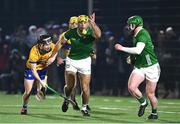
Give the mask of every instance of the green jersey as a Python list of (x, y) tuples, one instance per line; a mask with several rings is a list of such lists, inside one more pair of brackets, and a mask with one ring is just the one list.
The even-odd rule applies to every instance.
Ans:
[(87, 29), (87, 33), (85, 35), (81, 36), (78, 32), (77, 28), (73, 28), (75, 29), (71, 29), (66, 32), (64, 36), (66, 37), (64, 38), (71, 41), (71, 49), (70, 53), (68, 57), (72, 59), (77, 60), (83, 59), (89, 57), (91, 52), (92, 52), (93, 48), (93, 43), (95, 40), (96, 39), (92, 36), (93, 30), (90, 28)]
[(144, 67), (148, 67), (153, 65), (157, 63), (158, 62), (157, 57), (154, 50), (154, 45), (153, 47), (152, 41), (150, 35), (147, 30), (143, 29), (141, 29), (136, 36), (133, 37), (133, 45), (134, 43), (135, 47), (138, 42), (142, 42), (146, 45), (145, 46), (142, 52), (140, 53), (142, 54), (136, 55), (135, 56), (135, 67), (139, 68)]

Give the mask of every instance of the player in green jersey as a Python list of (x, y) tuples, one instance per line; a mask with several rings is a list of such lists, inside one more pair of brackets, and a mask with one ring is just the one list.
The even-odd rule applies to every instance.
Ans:
[[(69, 39), (62, 47), (58, 52), (57, 60), (57, 64), (58, 66), (64, 63), (66, 59), (66, 58), (69, 54), (71, 49), (71, 42)], [(72, 16), (71, 18), (70, 16), (69, 23), (69, 29), (77, 28), (78, 26), (78, 17), (76, 16)], [(76, 110), (80, 110), (80, 109), (77, 102), (75, 97), (76, 93), (76, 89), (74, 88), (73, 92), (71, 94), (71, 98), (74, 102), (75, 104), (73, 105), (73, 109)], [(63, 32), (63, 33), (59, 35), (59, 40), (61, 40), (61, 39), (64, 35), (66, 32), (67, 31)]]
[[(123, 51), (127, 53), (131, 54), (131, 56), (128, 60), (129, 63), (133, 63), (134, 64), (134, 68), (129, 78), (128, 83), (128, 89), (129, 91), (140, 103), (141, 104), (139, 109), (138, 114), (139, 117), (143, 116), (146, 106), (147, 108), (148, 103), (146, 99), (138, 88), (141, 83), (146, 79), (146, 94), (151, 104), (152, 108), (152, 112), (148, 117), (148, 119), (156, 119), (158, 118), (157, 109), (157, 103), (158, 105), (157, 99), (155, 95), (155, 91), (160, 75), (160, 67), (158, 63), (157, 57), (154, 51), (154, 48), (150, 35), (147, 30), (143, 28), (143, 19), (139, 16), (134, 15), (136, 16), (133, 16), (129, 17), (127, 23), (130, 31), (134, 34), (133, 37), (133, 41), (134, 47), (125, 47), (120, 44), (115, 44), (115, 49), (119, 51)], [(129, 59), (133, 57), (133, 59)]]
[[(89, 85), (91, 78), (91, 56), (93, 49), (93, 44), (95, 40), (101, 37), (101, 32), (100, 28), (96, 25), (95, 20), (95, 15), (93, 12), (93, 14), (89, 16), (83, 15), (78, 16), (78, 27), (73, 29), (68, 30), (61, 39), (57, 43), (54, 50), (52, 57), (53, 59), (53, 56), (61, 47), (64, 44), (69, 40), (71, 41), (71, 50), (67, 58), (66, 57), (65, 76), (66, 84), (64, 88), (64, 92), (66, 96), (70, 98), (71, 95), (76, 85), (76, 74), (78, 71), (79, 75), (78, 74), (82, 91), (82, 107), (81, 111), (84, 116), (90, 116), (88, 109), (87, 109), (89, 101), (90, 92)], [(62, 111), (65, 112), (68, 110), (68, 106), (69, 102), (68, 101), (64, 101), (62, 107)], [(48, 60), (51, 61), (51, 59)]]

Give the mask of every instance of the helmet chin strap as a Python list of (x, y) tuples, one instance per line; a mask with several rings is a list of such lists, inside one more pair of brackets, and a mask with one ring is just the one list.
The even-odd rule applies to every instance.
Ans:
[(132, 34), (134, 33), (136, 29), (139, 25), (135, 25), (135, 28), (133, 30), (129, 29), (130, 33), (130, 35), (134, 35)]
[(131, 34), (135, 32), (135, 31), (139, 25), (135, 25), (135, 28), (129, 32), (131, 33)]

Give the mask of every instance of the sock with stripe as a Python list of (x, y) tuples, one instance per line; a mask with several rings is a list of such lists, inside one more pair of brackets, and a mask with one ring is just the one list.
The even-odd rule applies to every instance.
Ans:
[(146, 98), (142, 96), (142, 97), (138, 99), (137, 97), (137, 99), (141, 105), (146, 105), (147, 103), (147, 102)]
[(157, 109), (152, 109), (152, 113), (155, 114), (157, 114)]

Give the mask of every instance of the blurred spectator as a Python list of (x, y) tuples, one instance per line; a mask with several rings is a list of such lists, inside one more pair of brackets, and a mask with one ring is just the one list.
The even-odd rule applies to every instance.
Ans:
[(176, 34), (173, 28), (171, 27), (167, 27), (166, 30), (165, 35), (166, 33), (166, 37), (167, 39), (165, 40), (176, 40), (177, 42), (177, 38), (178, 39)]
[(3, 40), (3, 34), (1, 26), (0, 29), (0, 44)]
[(119, 84), (118, 86), (119, 81), (118, 83), (117, 78), (118, 77), (122, 75), (118, 75), (118, 66), (117, 55), (115, 50), (114, 47), (116, 40), (114, 36), (113, 35), (109, 35), (106, 40), (107, 44), (105, 51), (106, 59), (106, 63), (105, 68), (106, 70), (105, 77), (104, 77), (106, 81), (106, 88), (108, 91), (110, 96), (111, 95), (118, 95), (118, 91), (119, 87), (118, 88)]
[(9, 55), (9, 45), (7, 44), (0, 44), (0, 74), (4, 72), (5, 72), (6, 66), (7, 68), (7, 63)]
[(37, 30), (37, 38), (38, 38), (42, 35), (47, 34), (47, 32), (45, 28), (41, 27), (40, 26)]
[[(132, 66), (128, 64), (127, 64), (126, 60), (129, 55), (127, 53), (123, 52), (118, 52), (117, 56), (118, 54), (118, 79), (119, 87), (118, 85), (119, 91), (119, 93), (118, 94), (122, 96), (127, 95), (129, 95), (127, 88), (127, 84), (130, 73), (133, 67), (134, 66)], [(132, 37), (130, 32), (129, 31), (127, 26), (124, 26), (123, 30), (123, 34), (120, 36), (119, 41), (123, 46), (131, 47), (132, 45)]]
[(63, 32), (67, 30), (68, 30), (68, 24), (66, 23), (62, 23), (61, 26), (59, 33), (61, 34)]
[(166, 49), (165, 44), (166, 46), (165, 42), (165, 38), (166, 38), (165, 34), (163, 30), (160, 30), (157, 35), (157, 37), (156, 41), (158, 46), (157, 51), (159, 59), (159, 62), (163, 64), (164, 59), (167, 59), (165, 58), (172, 56), (166, 53), (165, 52), (165, 47)]
[[(164, 89), (165, 92), (162, 97), (165, 98), (169, 97), (170, 96), (175, 96), (176, 83), (178, 78), (174, 75), (176, 71), (176, 67), (174, 67), (172, 66), (173, 60), (175, 63), (177, 56), (176, 58), (176, 54), (178, 54), (178, 50), (177, 52), (173, 52), (175, 51), (177, 47), (176, 46), (177, 38), (176, 34), (173, 29), (172, 27), (167, 27), (165, 31), (165, 32), (162, 30), (160, 30), (157, 36), (158, 47), (158, 53), (159, 60), (161, 67), (161, 72), (160, 83), (162, 83), (164, 87), (165, 91)], [(170, 72), (172, 73), (169, 73)]]
[(93, 90), (97, 92), (94, 93), (99, 95), (101, 94), (105, 94), (102, 92), (104, 92), (106, 88), (107, 88), (105, 84), (106, 84), (106, 79), (104, 77), (106, 76), (106, 72), (105, 68), (106, 64), (106, 58), (105, 51), (107, 47), (106, 36), (111, 32), (107, 33), (105, 32), (109, 30), (106, 29), (103, 29), (102, 34), (102, 38), (97, 42), (96, 43), (97, 53), (96, 51), (97, 56), (95, 68), (97, 69), (93, 71), (94, 73), (93, 75), (95, 76), (93, 77), (96, 82), (99, 82), (97, 83), (96, 83), (92, 89), (95, 89)]
[(53, 39), (56, 43), (58, 40), (59, 36), (61, 27), (59, 26), (61, 25), (55, 24), (52, 26), (52, 33)]
[[(106, 30), (103, 32), (101, 40), (96, 43), (97, 53), (96, 66), (95, 64), (96, 71), (93, 72), (95, 73), (94, 75), (95, 81), (98, 82), (95, 87), (96, 91), (100, 91), (100, 94), (103, 95), (113, 95), (111, 94), (117, 95), (118, 93), (117, 88), (117, 76), (118, 78), (117, 69), (117, 57), (116, 53), (114, 49), (114, 45), (116, 40), (111, 31), (107, 29), (103, 29)], [(99, 94), (99, 92), (96, 93)]]
[(33, 46), (36, 42), (38, 37), (37, 36), (37, 27), (35, 25), (31, 25), (28, 30), (27, 40), (27, 44), (29, 47), (29, 48)]
[(6, 44), (1, 44), (0, 47), (0, 88), (1, 90), (5, 90), (6, 83), (6, 79), (3, 77), (5, 76), (4, 73), (7, 73), (7, 69), (8, 65), (7, 62), (8, 64), (9, 52), (9, 46)]
[(14, 93), (18, 93), (19, 90), (22, 94), (23, 82), (24, 77), (23, 73), (24, 75), (25, 59), (27, 59), (23, 56), (21, 54), (17, 49), (13, 49), (11, 52), (8, 62), (8, 68), (9, 78), (7, 80), (6, 84), (7, 88), (6, 86), (7, 92), (9, 94)]
[(11, 36), (11, 41), (12, 41), (11, 45), (11, 49), (18, 49), (21, 54), (25, 56), (28, 56), (28, 53), (30, 49), (28, 45), (27, 46), (27, 42), (26, 38), (27, 38), (26, 30), (25, 30), (23, 25), (19, 25), (21, 26), (17, 27), (17, 29), (15, 29), (15, 30)]

